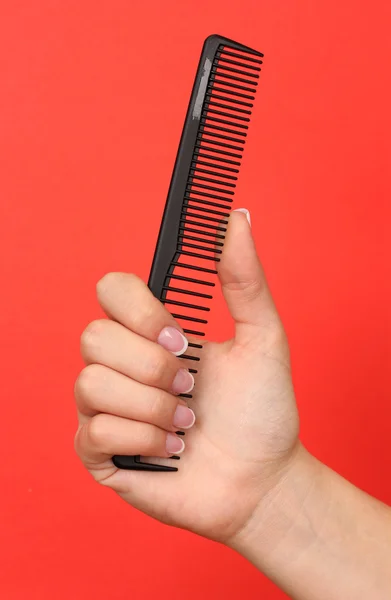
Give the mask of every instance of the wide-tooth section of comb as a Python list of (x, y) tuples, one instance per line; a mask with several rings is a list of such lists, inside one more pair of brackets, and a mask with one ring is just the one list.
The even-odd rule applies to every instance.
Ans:
[[(215, 286), (216, 266), (220, 259), (246, 141), (253, 104), (259, 81), (263, 54), (221, 36), (213, 35), (206, 40), (203, 48), (188, 109), (165, 208), (148, 284), (152, 292), (167, 308), (178, 321), (186, 334), (200, 338), (200, 343), (190, 342), (188, 354), (180, 357), (186, 361), (191, 373), (197, 374), (196, 366), (200, 359), (194, 352), (202, 350), (203, 327), (207, 324), (208, 304), (213, 296), (209, 291)], [(113, 461), (119, 468), (155, 471), (177, 471), (177, 467), (151, 463), (148, 458), (137, 456), (114, 456)], [(192, 400), (192, 394), (180, 394), (185, 399)]]

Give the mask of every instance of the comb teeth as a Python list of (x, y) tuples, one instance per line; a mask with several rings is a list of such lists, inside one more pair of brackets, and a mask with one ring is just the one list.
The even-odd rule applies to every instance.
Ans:
[[(238, 173), (239, 171), (238, 169), (232, 168), (222, 165), (216, 164), (212, 164), (198, 159), (202, 155), (200, 155), (198, 152), (198, 158), (197, 162), (196, 163), (192, 163), (192, 167), (197, 169), (198, 165), (200, 165), (207, 166), (207, 167), (235, 173)], [(234, 178), (237, 179), (237, 177)], [(213, 173), (216, 174), (218, 173)]]
[[(189, 181), (194, 185), (201, 187), (198, 181), (193, 181), (196, 180), (205, 181), (211, 183), (217, 184), (221, 186), (226, 186), (231, 188), (235, 188), (237, 184), (229, 183), (231, 182), (221, 181), (213, 178), (202, 176), (197, 174), (196, 170), (191, 170), (191, 180), (189, 177)], [(221, 189), (221, 193), (234, 194), (234, 192), (232, 191)], [(210, 189), (216, 189), (215, 187)]]
[[(215, 241), (213, 241), (209, 239), (200, 238), (195, 236), (187, 235), (186, 233), (184, 234), (180, 234), (179, 237), (180, 241), (184, 241), (182, 242), (185, 243), (184, 240), (191, 239), (189, 240), (197, 241), (205, 243), (213, 244), (215, 246), (223, 246), (223, 243)], [(217, 249), (215, 249), (216, 253), (222, 253)]]
[[(223, 82), (217, 82), (216, 80), (214, 81), (215, 85), (211, 86), (208, 87), (208, 92), (210, 93), (214, 92), (223, 93), (228, 93), (232, 96), (236, 96), (242, 98), (244, 98), (250, 100), (255, 100), (255, 96), (246, 94), (233, 90), (218, 87), (218, 86), (215, 84), (220, 83), (224, 84), (224, 80)], [(239, 89), (240, 89), (240, 86), (232, 86), (230, 87), (235, 87)], [(248, 102), (244, 105), (249, 106)], [(252, 103), (251, 106), (253, 106)]]
[(182, 288), (177, 288), (166, 286), (163, 289), (163, 290), (175, 292), (180, 293), (187, 295), (191, 295), (199, 297), (208, 299), (212, 299), (213, 297), (211, 295), (184, 289)]
[[(183, 326), (186, 334), (200, 338), (206, 336), (202, 326), (207, 325), (207, 320), (203, 316), (211, 310), (205, 303), (213, 299), (206, 289), (216, 286), (212, 279), (218, 272), (210, 263), (219, 263), (230, 212), (247, 137), (252, 110), (261, 70), (262, 54), (220, 36), (212, 36), (206, 40), (200, 61), (168, 197), (149, 282), (150, 291), (170, 310), (180, 308), (184, 311), (171, 313)], [(192, 353), (202, 349), (202, 345), (195, 340), (188, 343), (191, 353), (180, 356), (188, 365), (199, 362), (200, 358)], [(145, 464), (137, 457), (115, 457), (123, 460), (124, 468), (142, 469)], [(160, 466), (147, 463), (146, 470), (177, 471), (175, 467)], [(179, 396), (191, 400), (194, 395), (187, 393)], [(189, 368), (190, 372), (196, 374), (198, 369)], [(171, 457), (178, 461), (180, 456)], [(181, 430), (177, 435), (185, 435)]]
[[(209, 261), (219, 262), (219, 257), (225, 236), (218, 232), (225, 233), (229, 211), (231, 202), (235, 192), (237, 176), (230, 173), (238, 173), (239, 169), (225, 166), (230, 163), (240, 168), (239, 158), (241, 161), (251, 114), (252, 103), (243, 101), (243, 96), (239, 89), (254, 92), (258, 82), (261, 60), (232, 52), (222, 45), (216, 54), (212, 64), (211, 74), (200, 117), (200, 121), (183, 201), (177, 249), (179, 255)], [(163, 287), (164, 295), (161, 299), (165, 305), (175, 305), (192, 310), (186, 315), (173, 313), (174, 317), (179, 320), (207, 323), (204, 319), (194, 316), (194, 311), (208, 311), (208, 307), (191, 304), (177, 299), (181, 295), (190, 295), (211, 300), (213, 296), (191, 289), (184, 290), (170, 283), (170, 279), (180, 279), (196, 285), (214, 285), (213, 283), (178, 275), (176, 271), (167, 277), (168, 283)], [(176, 261), (171, 266), (198, 270), (212, 274), (212, 270), (201, 266), (199, 262), (192, 265)], [(191, 329), (184, 329), (185, 333), (196, 336), (205, 336), (204, 332)], [(182, 355), (183, 360), (196, 361), (200, 358), (190, 355)], [(189, 348), (202, 349), (201, 344), (189, 343)], [(249, 84), (248, 88), (238, 87), (238, 82)], [(191, 399), (193, 394), (180, 394), (187, 399)], [(199, 250), (203, 252), (195, 252), (189, 249)], [(247, 98), (254, 100), (253, 96)], [(209, 227), (212, 231), (206, 231)]]

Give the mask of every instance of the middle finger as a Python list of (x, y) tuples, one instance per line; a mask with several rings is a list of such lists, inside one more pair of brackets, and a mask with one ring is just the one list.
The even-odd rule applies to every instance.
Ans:
[(188, 370), (183, 368), (183, 364), (180, 359), (172, 354), (161, 346), (134, 333), (118, 323), (107, 319), (102, 319), (91, 323), (82, 334), (81, 343), (81, 351), (86, 364), (101, 364), (117, 371), (139, 382), (177, 394), (190, 392), (194, 385), (194, 378)]

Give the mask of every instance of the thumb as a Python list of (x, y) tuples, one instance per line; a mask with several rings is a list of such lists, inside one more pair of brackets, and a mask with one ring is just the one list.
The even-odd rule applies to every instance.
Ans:
[(231, 213), (221, 260), (218, 264), (218, 271), (223, 293), (231, 315), (236, 323), (236, 339), (245, 339), (254, 334), (254, 329), (262, 330), (280, 322), (279, 318), (265, 278), (264, 273), (257, 254), (251, 231), (249, 212), (245, 209), (237, 209)]

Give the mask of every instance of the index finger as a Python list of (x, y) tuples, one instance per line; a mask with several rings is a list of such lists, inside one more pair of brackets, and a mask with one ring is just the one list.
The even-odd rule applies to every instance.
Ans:
[(105, 275), (97, 284), (97, 293), (98, 301), (108, 317), (120, 323), (130, 330), (154, 342), (158, 342), (168, 350), (179, 356), (185, 352), (188, 346), (188, 342), (181, 327), (158, 299), (154, 297), (152, 293), (144, 282), (134, 274), (118, 273), (113, 272)]

